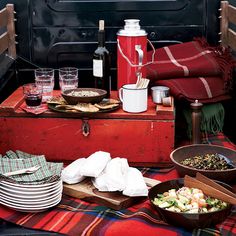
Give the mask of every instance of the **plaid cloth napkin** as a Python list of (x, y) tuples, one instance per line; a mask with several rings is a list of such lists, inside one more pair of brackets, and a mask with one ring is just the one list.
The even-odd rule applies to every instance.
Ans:
[(40, 107), (36, 109), (28, 108), (26, 104), (24, 102), (20, 107), (21, 109), (29, 113), (31, 113), (37, 115), (44, 113), (44, 112), (48, 111), (48, 107), (46, 103), (42, 104), (41, 105)]
[[(0, 179), (3, 179), (7, 181), (24, 184), (41, 184), (56, 181), (60, 179), (63, 163), (59, 163), (47, 162), (44, 155), (34, 155), (17, 150), (16, 152), (10, 151), (5, 152), (7, 154), (0, 158)], [(4, 173), (14, 171), (31, 167), (36, 165), (40, 165), (42, 167), (35, 172), (30, 174), (13, 175), (8, 177), (4, 176)]]

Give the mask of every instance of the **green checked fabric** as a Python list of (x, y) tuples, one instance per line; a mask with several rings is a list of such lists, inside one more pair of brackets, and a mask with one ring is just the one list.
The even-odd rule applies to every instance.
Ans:
[(5, 156), (3, 157), (5, 158), (18, 159), (18, 157), (16, 153), (10, 150), (8, 151), (7, 151)]
[[(61, 171), (63, 167), (63, 163), (47, 162), (44, 155), (34, 155), (20, 151), (13, 152), (11, 150), (5, 153), (7, 154), (4, 157), (0, 158), (0, 179), (3, 179), (7, 181), (24, 184), (40, 184), (47, 183), (59, 180), (61, 175)], [(30, 174), (23, 174), (6, 177), (4, 174), (5, 173), (31, 167), (36, 165), (40, 165), (42, 167), (35, 172)]]
[[(63, 167), (63, 163), (47, 162), (47, 166), (49, 170), (52, 174), (52, 176), (46, 180), (48, 181), (46, 182), (50, 182), (54, 181), (59, 180), (61, 176), (61, 172)], [(16, 150), (16, 155), (17, 153), (18, 158), (23, 158), (21, 159), (28, 158), (37, 157), (41, 157), (41, 155), (35, 155), (20, 151), (21, 150)], [(8, 152), (7, 153), (8, 156), (10, 151)]]
[(47, 162), (49, 170), (52, 172), (53, 176), (58, 176), (56, 177), (60, 178), (62, 169), (63, 167), (63, 163)]
[(8, 157), (9, 155), (9, 157), (14, 155), (11, 153), (15, 153), (17, 156), (17, 158), (20, 158), (25, 159), (26, 158), (39, 157), (43, 155), (37, 155), (31, 154), (18, 150), (15, 151), (17, 152), (9, 151), (6, 153)]

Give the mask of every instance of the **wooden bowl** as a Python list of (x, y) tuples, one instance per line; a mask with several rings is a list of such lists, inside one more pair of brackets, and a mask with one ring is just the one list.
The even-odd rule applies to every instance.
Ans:
[(181, 147), (176, 149), (170, 154), (170, 158), (181, 178), (187, 175), (195, 177), (197, 172), (198, 172), (212, 179), (213, 179), (228, 183), (236, 181), (236, 168), (224, 170), (206, 170), (194, 168), (187, 166), (184, 165), (180, 163), (184, 159), (193, 157), (199, 155), (209, 154), (213, 154), (217, 153), (223, 155), (229, 159), (236, 163), (236, 151), (222, 146), (203, 144), (198, 144), (194, 145), (189, 145)]
[[(62, 92), (62, 96), (66, 101), (67, 103), (71, 105), (75, 105), (78, 103), (97, 103), (101, 102), (104, 97), (105, 99), (105, 97), (107, 93), (105, 90), (93, 88), (75, 88), (77, 89), (72, 89), (66, 90)], [(83, 96), (79, 95), (70, 95), (72, 92), (77, 93), (84, 93), (84, 95)], [(96, 93), (96, 95), (89, 95), (89, 93)]]
[[(232, 205), (227, 206), (226, 208), (218, 211), (213, 212), (201, 213), (189, 213), (179, 212), (181, 213), (171, 211), (161, 208), (153, 203), (154, 198), (157, 197), (157, 194), (161, 194), (171, 189), (178, 189), (183, 187), (183, 178), (178, 178), (180, 179), (176, 179), (163, 182), (156, 185), (149, 190), (148, 198), (150, 202), (153, 207), (159, 214), (164, 221), (169, 224), (182, 227), (191, 230), (195, 228), (204, 228), (215, 225), (225, 220), (231, 211)], [(217, 182), (227, 188), (231, 191), (233, 191), (230, 186), (221, 182)]]

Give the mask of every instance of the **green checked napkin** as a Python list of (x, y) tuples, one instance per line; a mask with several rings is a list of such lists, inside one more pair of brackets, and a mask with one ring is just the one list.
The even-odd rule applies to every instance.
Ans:
[[(12, 182), (24, 184), (40, 184), (47, 183), (59, 180), (61, 176), (62, 166), (63, 168), (63, 163), (47, 162), (44, 155), (34, 155), (17, 150), (16, 152), (10, 151), (5, 152), (7, 154), (0, 158), (0, 179)], [(36, 165), (40, 165), (42, 167), (35, 172), (30, 174), (23, 174), (6, 177), (4, 174), (5, 173), (31, 167)]]

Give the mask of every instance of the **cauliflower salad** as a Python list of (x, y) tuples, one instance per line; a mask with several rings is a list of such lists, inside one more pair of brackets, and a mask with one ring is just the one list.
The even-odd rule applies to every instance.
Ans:
[(164, 194), (158, 194), (156, 198), (154, 198), (153, 203), (159, 207), (168, 210), (176, 212), (197, 213), (204, 213), (208, 212), (217, 211), (225, 208), (229, 205), (225, 202), (205, 195), (202, 191), (202, 190), (195, 188), (183, 187), (177, 190), (175, 189), (171, 189), (167, 192), (162, 193)]

